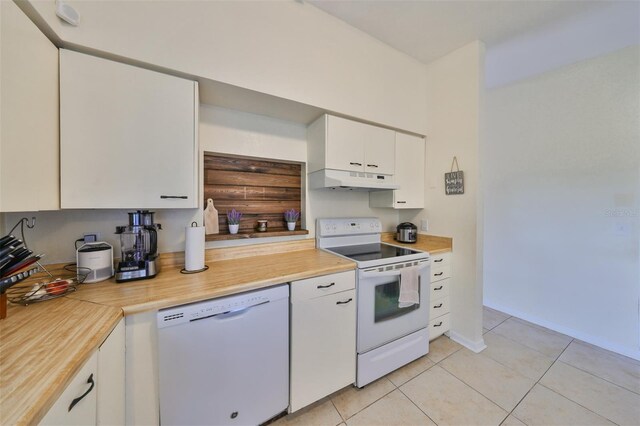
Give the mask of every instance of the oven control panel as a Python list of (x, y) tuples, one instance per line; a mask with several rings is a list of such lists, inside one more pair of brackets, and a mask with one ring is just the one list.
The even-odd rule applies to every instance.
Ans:
[(330, 219), (318, 219), (316, 233), (321, 237), (336, 236), (370, 234), (381, 233), (382, 229), (380, 220), (377, 218), (334, 218)]

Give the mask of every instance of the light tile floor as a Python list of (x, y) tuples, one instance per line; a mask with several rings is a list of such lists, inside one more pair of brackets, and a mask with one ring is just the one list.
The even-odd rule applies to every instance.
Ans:
[(348, 387), (300, 411), (277, 420), (271, 425), (317, 425), (322, 426), (351, 425), (501, 425), (506, 426), (529, 425), (640, 425), (640, 362), (605, 350), (485, 307), (483, 324), (486, 349), (480, 354), (474, 353), (443, 336), (431, 342), (429, 354), (361, 389)]

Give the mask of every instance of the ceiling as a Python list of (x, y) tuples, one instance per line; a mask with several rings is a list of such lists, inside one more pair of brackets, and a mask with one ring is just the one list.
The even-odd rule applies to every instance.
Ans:
[(308, 0), (308, 2), (400, 51), (409, 55), (426, 64), (474, 40), (482, 40), (489, 47), (535, 29), (547, 26), (552, 27), (560, 24), (567, 19), (612, 4), (606, 1), (572, 1), (514, 0), (507, 1), (497, 0), (479, 0), (473, 1), (449, 0)]

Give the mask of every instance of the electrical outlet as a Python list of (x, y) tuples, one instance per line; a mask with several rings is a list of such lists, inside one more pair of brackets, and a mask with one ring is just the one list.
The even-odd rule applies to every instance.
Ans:
[(428, 219), (421, 219), (420, 223), (420, 227), (421, 231), (428, 231), (429, 226), (428, 225)]
[(84, 243), (88, 243), (100, 241), (100, 238), (101, 236), (99, 232), (92, 232), (90, 233), (84, 233), (83, 235)]

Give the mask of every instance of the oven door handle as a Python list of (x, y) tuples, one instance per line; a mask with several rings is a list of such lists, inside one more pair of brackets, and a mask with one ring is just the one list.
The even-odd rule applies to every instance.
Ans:
[[(361, 271), (360, 273), (362, 277), (379, 277), (399, 275), (404, 268), (397, 269), (393, 269), (388, 271), (379, 271), (378, 268), (373, 268), (368, 270), (366, 269)], [(430, 265), (426, 261), (424, 264), (415, 266), (421, 271)]]

